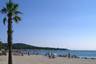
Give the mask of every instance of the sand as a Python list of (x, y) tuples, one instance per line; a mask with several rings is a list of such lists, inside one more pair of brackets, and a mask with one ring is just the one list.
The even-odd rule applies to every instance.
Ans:
[[(58, 57), (54, 58), (56, 59), (50, 59), (46, 56), (34, 55), (30, 55), (32, 56), (13, 56), (13, 64), (96, 64), (96, 59), (84, 59), (72, 58), (68, 59), (70, 58)], [(0, 64), (8, 64), (7, 56), (0, 56)]]

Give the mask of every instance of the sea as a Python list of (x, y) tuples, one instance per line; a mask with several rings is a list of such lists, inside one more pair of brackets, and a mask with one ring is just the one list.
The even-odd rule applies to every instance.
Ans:
[[(56, 55), (68, 55), (70, 53), (70, 55), (74, 55), (77, 56), (81, 58), (81, 57), (86, 57), (86, 58), (96, 58), (96, 50), (93, 51), (93, 50), (37, 50), (36, 48), (35, 50), (27, 50), (30, 54), (39, 54), (39, 55), (45, 55), (51, 52), (51, 53), (55, 53)], [(24, 51), (24, 50), (23, 51)], [(25, 50), (26, 51), (26, 50)], [(25, 53), (26, 53), (26, 52)]]
[(91, 58), (96, 58), (96, 51), (94, 50), (95, 51), (91, 50), (72, 50), (69, 52), (73, 55), (74, 55), (78, 56), (82, 58), (82, 57)]

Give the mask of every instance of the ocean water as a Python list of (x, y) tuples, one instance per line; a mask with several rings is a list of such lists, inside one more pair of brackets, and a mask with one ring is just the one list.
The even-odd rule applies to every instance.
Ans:
[(75, 55), (79, 57), (83, 57), (92, 58), (96, 58), (96, 51), (86, 50), (26, 50), (29, 51), (30, 54), (36, 54), (45, 55), (50, 52), (52, 53), (56, 53), (58, 55), (68, 55), (69, 52), (71, 55)]
[(96, 51), (86, 50), (71, 50), (70, 53), (74, 55), (76, 55), (80, 57), (84, 57), (91, 58), (96, 58)]

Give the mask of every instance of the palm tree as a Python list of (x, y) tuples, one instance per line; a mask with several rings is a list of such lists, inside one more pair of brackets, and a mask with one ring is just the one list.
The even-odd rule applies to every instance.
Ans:
[(0, 50), (3, 48), (2, 43), (2, 41), (0, 41)]
[(8, 49), (8, 54), (9, 52), (8, 57), (8, 64), (12, 64), (12, 36), (13, 30), (12, 32), (12, 27), (13, 19), (17, 24), (19, 20), (20, 22), (21, 18), (17, 15), (22, 13), (19, 11), (18, 10), (18, 4), (13, 3), (11, 0), (8, 1), (10, 2), (6, 3), (6, 6), (1, 9), (0, 12), (6, 16), (3, 18), (3, 22), (5, 26), (7, 20), (7, 29), (8, 27), (7, 35)]

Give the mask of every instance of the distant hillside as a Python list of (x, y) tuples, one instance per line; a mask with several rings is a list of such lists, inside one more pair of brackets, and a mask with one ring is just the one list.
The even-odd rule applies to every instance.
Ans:
[[(67, 50), (69, 49), (61, 48), (56, 48), (44, 47), (39, 47), (26, 44), (22, 43), (16, 43), (14, 44), (13, 45), (13, 49), (38, 49), (51, 50)], [(8, 49), (6, 48), (8, 47), (7, 43), (3, 43), (4, 48)]]

